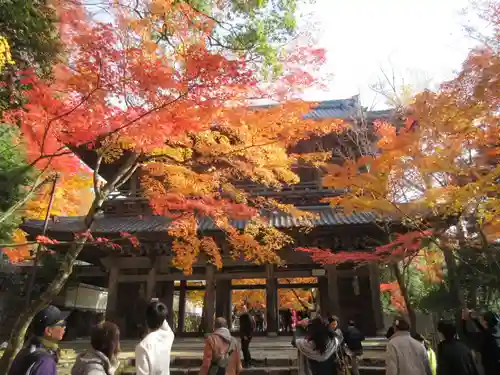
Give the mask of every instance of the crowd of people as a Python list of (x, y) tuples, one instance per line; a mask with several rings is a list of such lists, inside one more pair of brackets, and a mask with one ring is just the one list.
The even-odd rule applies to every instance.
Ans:
[[(50, 305), (43, 309), (34, 317), (31, 328), (31, 334), (23, 348), (15, 358), (9, 371), (8, 375), (58, 375), (57, 365), (60, 353), (59, 344), (65, 333), (67, 313), (61, 312), (57, 307)], [(170, 353), (174, 338), (174, 334), (167, 322), (168, 311), (166, 305), (158, 301), (153, 301), (146, 307), (146, 322), (148, 333), (137, 346), (135, 352), (136, 375), (170, 375)], [(77, 356), (70, 375), (114, 375), (120, 364), (118, 357), (120, 350), (120, 331), (117, 325), (111, 322), (103, 321), (92, 328), (90, 340), (91, 349), (84, 351)]]
[[(490, 312), (478, 317), (470, 311), (463, 311), (463, 325), (466, 341), (458, 339), (456, 326), (450, 321), (440, 321), (437, 329), (442, 337), (435, 354), (430, 344), (423, 336), (411, 331), (409, 323), (402, 317), (395, 319), (387, 334), (386, 375), (500, 375), (500, 316)], [(341, 330), (338, 317), (331, 315), (327, 319), (318, 315), (312, 319), (308, 318), (300, 320), (294, 318), (292, 324), (293, 335), (292, 345), (298, 349), (298, 375), (319, 375), (346, 374), (359, 375), (359, 364), (363, 351), (363, 342), (365, 338), (353, 321), (349, 321), (346, 329)], [(66, 315), (54, 306), (47, 306), (36, 315), (32, 324), (32, 335), (16, 357), (7, 375), (57, 375), (57, 365), (59, 358), (59, 343), (64, 336)], [(244, 367), (250, 367), (253, 363), (250, 352), (250, 344), (256, 327), (255, 318), (245, 309), (240, 316), (240, 332), (241, 348), (236, 338), (232, 337), (226, 320), (222, 317), (216, 318), (213, 332), (206, 337), (201, 368), (199, 375), (238, 375)], [(167, 306), (154, 299), (146, 308), (146, 324), (149, 332), (135, 348), (136, 375), (169, 375), (171, 350), (175, 335), (167, 322), (168, 313)], [(71, 371), (71, 375), (114, 375), (119, 366), (118, 355), (120, 351), (120, 332), (118, 326), (112, 322), (102, 321), (92, 329), (90, 341), (91, 348), (78, 355)], [(470, 321), (476, 328), (475, 333), (466, 326)], [(240, 356), (240, 348), (243, 355), (243, 362)]]
[[(387, 347), (386, 369), (386, 375), (500, 375), (500, 318), (496, 313), (488, 312), (479, 316), (468, 310), (464, 310), (462, 316), (462, 328), (464, 340), (459, 339), (456, 326), (453, 322), (444, 320), (438, 323), (437, 329), (442, 339), (437, 347), (437, 353), (434, 352), (427, 340), (419, 334), (410, 332), (410, 326), (404, 318), (395, 319), (393, 326), (389, 329), (386, 335), (389, 340)], [(469, 321), (476, 327), (474, 332), (468, 326)]]

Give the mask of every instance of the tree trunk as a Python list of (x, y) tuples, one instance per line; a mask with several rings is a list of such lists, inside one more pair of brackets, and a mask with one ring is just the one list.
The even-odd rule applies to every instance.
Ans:
[(390, 267), (395, 277), (406, 305), (408, 316), (410, 323), (410, 328), (412, 334), (416, 333), (416, 314), (414, 309), (409, 298), (408, 292), (403, 276), (399, 268), (399, 263), (393, 263)]
[[(72, 243), (69, 249), (65, 254), (58, 271), (54, 278), (48, 287), (37, 299), (33, 300), (25, 310), (21, 313), (13, 327), (10, 336), (7, 347), (0, 361), (0, 374), (7, 374), (10, 367), (15, 357), (23, 345), (26, 332), (34, 316), (52, 301), (59, 293), (64, 286), (72, 271), (74, 263), (88, 239), (85, 236)], [(103, 202), (103, 199), (96, 197), (85, 219), (85, 229), (89, 229), (94, 219), (95, 214)]]
[[(52, 301), (59, 293), (64, 286), (72, 271), (74, 263), (87, 241), (87, 236), (82, 236), (71, 244), (69, 249), (64, 256), (57, 273), (52, 281), (45, 291), (36, 299), (31, 302), (28, 308), (22, 312), (13, 327), (8, 343), (8, 345), (0, 361), (0, 374), (7, 374), (12, 363), (15, 357), (23, 345), (26, 332), (34, 316)], [(96, 214), (100, 208), (110, 192), (119, 187), (125, 181), (123, 180), (134, 168), (138, 159), (138, 155), (132, 155), (120, 168), (112, 179), (102, 188), (101, 193), (96, 196), (84, 220), (84, 231), (90, 229)]]
[(14, 325), (7, 347), (0, 361), (0, 374), (7, 374), (10, 367), (16, 355), (23, 345), (26, 332), (34, 316), (47, 305), (51, 302), (54, 297), (61, 291), (72, 271), (73, 265), (77, 257), (87, 240), (86, 238), (82, 238), (71, 245), (71, 247), (65, 255), (58, 272), (51, 283), (39, 298), (35, 299), (24, 312), (22, 312)]
[(447, 269), (447, 274), (448, 284), (451, 296), (453, 300), (453, 304), (455, 308), (455, 318), (459, 332), (461, 334), (462, 326), (461, 321), (462, 317), (461, 310), (467, 307), (466, 304), (463, 292), (460, 287), (460, 283), (458, 278), (456, 261), (453, 253), (453, 249), (448, 246), (443, 246), (442, 248), (445, 261)]

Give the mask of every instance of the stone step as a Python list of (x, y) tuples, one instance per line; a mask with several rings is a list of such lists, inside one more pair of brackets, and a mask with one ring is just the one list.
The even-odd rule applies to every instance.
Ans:
[[(269, 357), (271, 358), (254, 359), (255, 363), (260, 367), (266, 368), (267, 367), (271, 368), (280, 367), (297, 367), (297, 358), (283, 358)], [(202, 358), (198, 357), (176, 357), (171, 360), (171, 368), (186, 369), (202, 366)], [(361, 366), (374, 367), (383, 367), (385, 363), (384, 359), (374, 358), (362, 358), (360, 362)], [(125, 362), (127, 367), (135, 367), (135, 358), (131, 358)]]
[[(254, 367), (250, 368), (244, 369), (243, 368), (242, 375), (297, 375), (298, 371), (297, 367)], [(200, 370), (199, 367), (192, 367), (190, 368), (170, 368), (170, 375), (198, 375)], [(360, 375), (383, 375), (385, 372), (385, 368), (381, 367), (369, 366), (360, 366)], [(120, 375), (135, 375), (135, 370), (124, 370)]]

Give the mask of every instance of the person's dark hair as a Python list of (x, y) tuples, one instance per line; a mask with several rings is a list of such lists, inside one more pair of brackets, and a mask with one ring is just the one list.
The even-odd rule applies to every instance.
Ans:
[(447, 321), (443, 320), (438, 323), (437, 328), (438, 332), (442, 334), (445, 339), (446, 340), (450, 340), (456, 337), (457, 331), (455, 326), (451, 321)]
[(354, 320), (349, 320), (348, 323), (349, 326), (353, 326), (354, 328), (355, 324)]
[(115, 323), (105, 321), (93, 327), (91, 334), (91, 346), (96, 350), (104, 354), (107, 358), (111, 360), (115, 359), (120, 351), (120, 332), (118, 327)]
[(227, 328), (228, 326), (226, 319), (222, 317), (217, 317), (214, 323), (214, 328), (216, 329), (223, 328)]
[(429, 343), (425, 338), (424, 336), (419, 333), (415, 333), (415, 335), (413, 335), (413, 338), (423, 344), (428, 351), (429, 348)]
[(395, 330), (393, 326), (390, 326), (385, 336), (388, 340), (389, 339), (394, 335)]
[(153, 301), (149, 303), (149, 304), (146, 310), (146, 324), (150, 330), (156, 330), (161, 327), (168, 316), (168, 310), (165, 304), (161, 302), (157, 301)]
[(410, 329), (410, 324), (402, 317), (397, 317), (394, 321), (394, 325), (397, 330), (402, 331), (409, 331)]
[(486, 323), (488, 328), (492, 328), (496, 326), (497, 326), (500, 321), (500, 317), (495, 313), (490, 311), (486, 311), (483, 315), (483, 317)]
[(324, 321), (321, 317), (316, 317), (312, 319), (307, 328), (307, 336), (309, 340), (313, 342), (315, 346), (315, 350), (323, 354), (326, 350), (328, 343), (331, 339), (328, 328)]
[(426, 340), (425, 339), (420, 333), (415, 333), (415, 334), (411, 336), (416, 340), (422, 343)]
[(328, 317), (328, 323), (330, 324), (335, 321), (338, 323), (339, 323), (339, 318), (337, 316), (333, 315), (332, 315)]

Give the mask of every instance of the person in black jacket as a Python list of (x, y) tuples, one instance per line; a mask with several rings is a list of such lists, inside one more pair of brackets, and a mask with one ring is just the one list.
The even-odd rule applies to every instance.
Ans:
[(240, 335), (243, 357), (243, 367), (247, 368), (251, 366), (252, 360), (249, 348), (250, 343), (252, 339), (253, 334), (255, 327), (255, 322), (252, 316), (248, 312), (245, 306), (240, 316), (239, 320), (240, 326)]
[(351, 363), (352, 369), (351, 371), (353, 375), (359, 375), (359, 358), (363, 353), (363, 348), (362, 343), (365, 339), (364, 335), (360, 331), (355, 325), (355, 321), (349, 320), (347, 329), (343, 333), (344, 341), (345, 343), (352, 353), (351, 358)]
[(438, 344), (437, 353), (437, 375), (479, 375), (479, 371), (472, 352), (468, 346), (457, 338), (456, 329), (453, 323), (448, 321), (440, 321), (438, 324), (438, 332), (443, 336), (443, 340)]
[(500, 374), (500, 318), (497, 314), (488, 311), (483, 315), (481, 320), (473, 316), (472, 311), (468, 310), (464, 310), (462, 316), (465, 334), (470, 336), (471, 334), (466, 328), (466, 321), (468, 320), (472, 321), (478, 330), (479, 346), (484, 373), (486, 375), (496, 375)]

